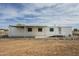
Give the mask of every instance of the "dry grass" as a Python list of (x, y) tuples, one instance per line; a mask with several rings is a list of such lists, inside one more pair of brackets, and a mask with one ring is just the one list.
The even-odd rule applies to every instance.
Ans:
[[(32, 56), (36, 55), (40, 56), (38, 55), (43, 56), (43, 55), (46, 56), (61, 55), (77, 55), (75, 56), (79, 55), (79, 40), (52, 40), (54, 39), (44, 40), (46, 39), (42, 40), (41, 39), (37, 40), (36, 39), (34, 40), (35, 39), (30, 40), (27, 38), (20, 38), (19, 41), (16, 37), (17, 40), (11, 40), (15, 38), (10, 39), (10, 37), (8, 41), (6, 37), (6, 40), (0, 40), (0, 55), (10, 55), (8, 56), (13, 55), (23, 56), (30, 55), (34, 55)], [(25, 39), (27, 40), (24, 40)]]

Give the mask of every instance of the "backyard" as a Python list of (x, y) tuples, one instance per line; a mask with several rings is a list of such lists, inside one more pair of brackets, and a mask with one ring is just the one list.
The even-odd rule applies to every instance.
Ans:
[(0, 55), (3, 56), (49, 56), (60, 55), (58, 56), (63, 55), (69, 55), (67, 56), (72, 55), (77, 55), (75, 56), (79, 55), (79, 40), (55, 40), (52, 38), (51, 40), (50, 38), (46, 39), (38, 39), (30, 38), (32, 39), (28, 38), (4, 38), (6, 39), (2, 38), (0, 41)]

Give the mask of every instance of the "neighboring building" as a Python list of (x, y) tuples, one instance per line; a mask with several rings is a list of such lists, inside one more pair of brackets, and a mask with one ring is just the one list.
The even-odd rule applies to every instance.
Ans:
[(74, 29), (72, 32), (73, 36), (79, 36), (79, 29)]
[(68, 36), (72, 35), (72, 27), (68, 27), (62, 26), (61, 27), (57, 26), (53, 26), (39, 25), (14, 25), (16, 26), (10, 25), (9, 27), (8, 36), (11, 37), (29, 37), (42, 38), (46, 38), (52, 36), (60, 35), (64, 36)]
[(7, 36), (8, 34), (8, 30), (6, 29), (0, 29), (0, 37)]

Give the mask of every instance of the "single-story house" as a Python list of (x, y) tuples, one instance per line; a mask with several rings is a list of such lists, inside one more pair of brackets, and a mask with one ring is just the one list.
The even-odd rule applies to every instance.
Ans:
[(8, 36), (11, 37), (29, 37), (42, 38), (46, 38), (51, 36), (60, 35), (67, 36), (71, 36), (72, 34), (72, 27), (66, 26), (54, 26), (40, 25), (10, 25), (9, 27)]

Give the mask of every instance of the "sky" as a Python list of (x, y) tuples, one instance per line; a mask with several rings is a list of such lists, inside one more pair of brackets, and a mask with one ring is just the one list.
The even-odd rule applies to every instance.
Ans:
[(9, 25), (14, 25), (19, 23), (24, 24), (44, 24), (51, 25), (64, 26), (62, 25), (67, 26), (71, 26), (75, 28), (79, 28), (79, 4), (77, 3), (0, 3), (0, 28), (8, 28)]

